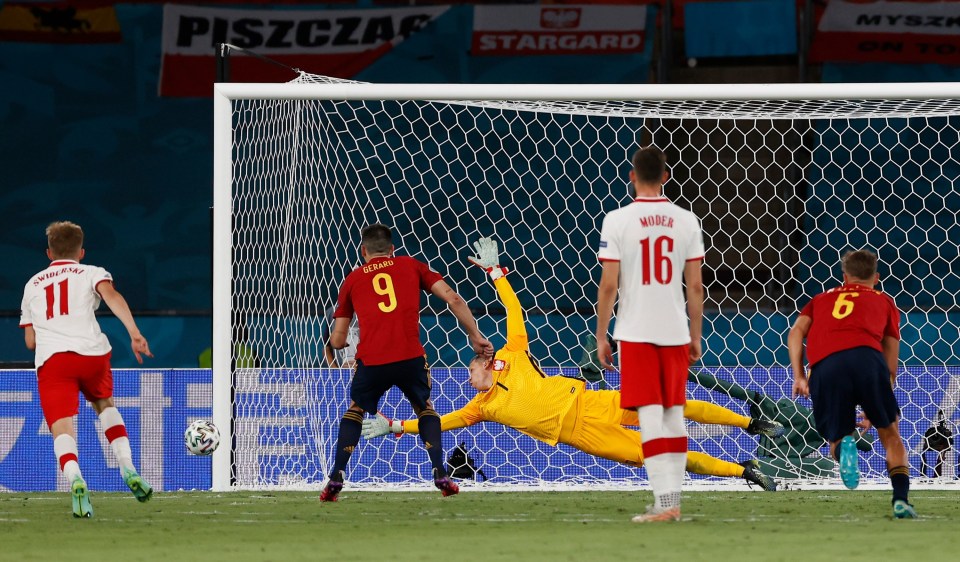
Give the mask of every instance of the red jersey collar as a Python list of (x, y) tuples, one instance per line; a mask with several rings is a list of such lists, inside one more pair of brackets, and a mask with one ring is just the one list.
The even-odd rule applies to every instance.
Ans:
[(74, 260), (60, 259), (51, 262), (50, 264), (51, 268), (53, 266), (65, 265), (70, 264), (78, 264), (79, 262)]
[(655, 197), (635, 197), (633, 202), (644, 203), (650, 203), (671, 202), (666, 197), (662, 196)]

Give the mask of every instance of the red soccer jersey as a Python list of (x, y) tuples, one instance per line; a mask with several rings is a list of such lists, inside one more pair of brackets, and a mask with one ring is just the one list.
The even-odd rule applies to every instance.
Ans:
[(350, 318), (356, 313), (359, 325), (359, 340), (356, 357), (366, 365), (380, 365), (422, 356), (424, 352), (419, 333), (420, 290), (427, 291), (443, 277), (418, 260), (405, 256), (375, 258), (352, 271), (346, 278), (339, 292), (337, 309), (334, 313), (334, 318)]
[(807, 357), (811, 366), (835, 352), (863, 346), (882, 351), (881, 340), (887, 336), (900, 339), (899, 322), (899, 312), (892, 298), (881, 292), (862, 285), (843, 285), (815, 296), (801, 311), (801, 315), (809, 316), (812, 321), (807, 337)]

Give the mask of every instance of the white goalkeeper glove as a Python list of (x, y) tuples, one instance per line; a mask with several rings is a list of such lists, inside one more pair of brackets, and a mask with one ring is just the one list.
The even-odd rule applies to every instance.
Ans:
[(477, 255), (468, 257), (469, 261), (487, 271), (491, 279), (495, 281), (507, 273), (507, 269), (499, 266), (499, 253), (498, 244), (492, 237), (481, 238), (473, 244)]
[(361, 434), (364, 438), (371, 439), (381, 437), (389, 433), (393, 433), (398, 436), (404, 432), (403, 427), (403, 421), (392, 420), (384, 416), (378, 412), (374, 418), (365, 418), (362, 424)]

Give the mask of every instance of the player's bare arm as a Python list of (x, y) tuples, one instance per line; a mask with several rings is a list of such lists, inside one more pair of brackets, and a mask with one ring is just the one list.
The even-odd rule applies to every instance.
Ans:
[(445, 281), (441, 280), (433, 284), (430, 289), (432, 293), (446, 302), (451, 311), (467, 333), (471, 346), (476, 354), (488, 357), (492, 356), (494, 352), (493, 346), (479, 331), (475, 318), (464, 300)]
[(881, 342), (884, 357), (888, 366), (890, 374), (891, 385), (895, 384), (897, 374), (900, 340), (891, 336), (884, 336)]
[(103, 300), (128, 331), (131, 339), (131, 348), (138, 363), (143, 364), (142, 356), (153, 357), (146, 339), (140, 332), (127, 303), (123, 296), (114, 288), (112, 282), (104, 281), (98, 284), (96, 288)]
[(614, 370), (612, 349), (607, 336), (610, 322), (619, 287), (620, 261), (603, 261), (601, 277), (598, 288), (597, 307), (597, 325), (596, 334), (598, 359), (605, 370)]
[(36, 334), (33, 326), (28, 325), (24, 327), (24, 332), (25, 344), (27, 349), (33, 351), (36, 349)]
[(792, 393), (794, 397), (800, 396), (809, 397), (809, 389), (808, 382), (803, 365), (804, 341), (809, 331), (812, 321), (811, 317), (804, 315), (800, 315), (795, 322), (788, 335), (788, 351), (794, 380)]
[(692, 364), (702, 357), (702, 328), (704, 293), (704, 288), (702, 278), (702, 260), (688, 260), (684, 267), (684, 279), (686, 290), (687, 309), (689, 320), (689, 330), (691, 339), (690, 348), (690, 360)]
[(329, 345), (335, 349), (341, 349), (346, 348), (351, 318), (337, 317), (334, 321), (333, 327), (331, 331)]

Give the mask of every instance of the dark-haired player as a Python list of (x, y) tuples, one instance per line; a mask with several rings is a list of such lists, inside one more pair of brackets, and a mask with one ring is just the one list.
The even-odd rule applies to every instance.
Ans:
[[(908, 501), (909, 473), (907, 453), (898, 429), (899, 408), (892, 389), (896, 379), (899, 348), (899, 312), (892, 298), (874, 288), (879, 281), (876, 254), (866, 250), (846, 252), (842, 259), (843, 285), (815, 296), (804, 306), (788, 336), (788, 349), (794, 377), (793, 395), (811, 396), (816, 429), (830, 443), (831, 453), (839, 461), (841, 480), (849, 489), (856, 488), (859, 482), (857, 449), (852, 434), (856, 428), (857, 404), (863, 408), (866, 424), (875, 426), (885, 450), (889, 474), (893, 489), (893, 513), (896, 518), (915, 518), (916, 512)], [(803, 369), (804, 339), (806, 343), (807, 360), (811, 367), (809, 381)]]
[(619, 300), (613, 337), (619, 342), (622, 406), (637, 409), (643, 432), (643, 446), (647, 459), (647, 471), (654, 494), (654, 504), (648, 511), (633, 518), (634, 523), (680, 520), (681, 491), (687, 455), (687, 437), (683, 414), (687, 375), (690, 364), (698, 360), (702, 353), (703, 288), (701, 267), (704, 256), (703, 236), (697, 215), (670, 202), (663, 194), (663, 185), (668, 177), (665, 154), (656, 147), (648, 146), (635, 151), (629, 176), (635, 197), (629, 205), (612, 211), (604, 218), (600, 235), (598, 257), (603, 266), (598, 288), (596, 336), (600, 363), (606, 368), (612, 369), (612, 350), (607, 338), (615, 301)]
[(376, 413), (380, 399), (391, 386), (397, 386), (409, 400), (420, 422), (421, 437), (432, 464), (434, 484), (446, 496), (458, 493), (458, 486), (446, 475), (441, 438), (440, 419), (430, 400), (431, 380), (419, 333), (420, 293), (426, 290), (442, 299), (466, 331), (475, 353), (488, 356), (493, 354), (493, 345), (482, 336), (467, 304), (438, 274), (422, 262), (407, 256), (395, 256), (391, 229), (383, 224), (373, 224), (362, 229), (360, 251), (365, 263), (351, 272), (341, 286), (329, 343), (335, 350), (346, 347), (351, 319), (356, 315), (360, 331), (350, 392), (351, 403), (340, 424), (333, 468), (328, 481), (320, 496), (320, 501), (335, 501), (343, 486), (346, 466), (360, 438), (364, 412)]

